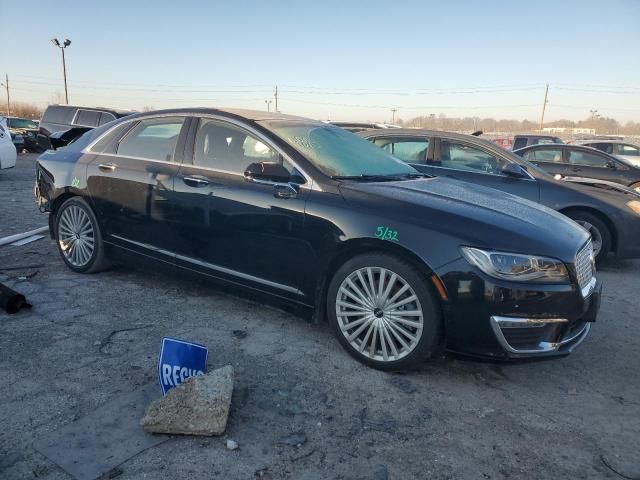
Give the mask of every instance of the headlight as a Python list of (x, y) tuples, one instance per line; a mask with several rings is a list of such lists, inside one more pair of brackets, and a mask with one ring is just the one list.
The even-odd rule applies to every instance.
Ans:
[(640, 201), (636, 200), (628, 201), (626, 205), (635, 213), (639, 215), (640, 215)]
[(495, 278), (519, 282), (550, 283), (569, 283), (569, 277), (565, 264), (556, 259), (512, 253), (488, 251), (470, 247), (461, 247), (462, 253), (468, 262), (477, 267), (485, 273)]

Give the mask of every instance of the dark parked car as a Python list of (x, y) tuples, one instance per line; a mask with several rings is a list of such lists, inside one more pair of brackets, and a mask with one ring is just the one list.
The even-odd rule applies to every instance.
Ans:
[(601, 259), (611, 251), (621, 258), (640, 258), (640, 196), (623, 187), (593, 179), (573, 179), (569, 181), (555, 178), (540, 168), (487, 140), (473, 136), (437, 131), (404, 129), (362, 132), (357, 134), (368, 139), (398, 158), (410, 164), (423, 173), (436, 176), (446, 176), (490, 187), (523, 197), (564, 213), (590, 231), (597, 257)]
[(33, 120), (25, 118), (15, 117), (5, 117), (6, 119), (10, 134), (17, 151), (20, 152), (25, 149), (30, 152), (40, 152), (41, 150), (38, 145), (37, 140), (38, 126)]
[(545, 144), (560, 144), (564, 143), (561, 139), (555, 136), (547, 135), (525, 134), (514, 135), (513, 141), (512, 150), (516, 150), (530, 145)]
[(565, 355), (584, 339), (599, 307), (600, 284), (596, 281), (592, 245), (587, 231), (557, 212), (515, 196), (445, 178), (425, 179), (419, 172), (357, 136), (326, 123), (272, 113), (241, 110), (176, 109), (134, 115), (89, 132), (63, 150), (46, 152), (38, 159), (36, 193), (39, 207), (49, 213), (50, 229), (66, 265), (76, 272), (96, 272), (108, 266), (110, 260), (126, 253), (178, 266), (233, 284), (268, 293), (314, 310), (316, 319), (327, 318), (343, 347), (357, 359), (376, 368), (395, 369), (412, 366), (433, 353), (442, 342), (450, 350), (496, 358), (539, 357)]
[(640, 169), (629, 164), (622, 160), (594, 148), (572, 144), (568, 145), (564, 144), (560, 145), (536, 145), (517, 150), (514, 153), (539, 166), (549, 173), (600, 179), (615, 182), (630, 187), (640, 193)]
[(40, 121), (38, 133), (38, 144), (42, 150), (62, 147), (79, 137), (87, 131), (117, 119), (136, 112), (98, 107), (89, 107), (66, 105), (49, 105), (45, 111)]

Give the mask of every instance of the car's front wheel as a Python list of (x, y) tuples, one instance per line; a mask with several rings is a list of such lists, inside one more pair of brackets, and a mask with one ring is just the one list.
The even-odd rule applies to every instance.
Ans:
[(580, 211), (576, 211), (574, 212), (570, 212), (566, 215), (580, 225), (591, 234), (594, 253), (596, 261), (601, 262), (611, 250), (612, 242), (612, 236), (606, 224), (598, 217), (588, 212)]
[(423, 274), (405, 260), (386, 253), (370, 253), (360, 255), (348, 261), (337, 270), (328, 288), (327, 303), (328, 318), (337, 337), (345, 349), (359, 361), (375, 368), (392, 371), (412, 368), (433, 354), (439, 345), (441, 334), (441, 317), (439, 308), (430, 287)]
[(79, 197), (72, 197), (64, 202), (56, 214), (56, 236), (58, 248), (62, 258), (68, 267), (78, 273), (93, 273), (103, 270), (109, 266), (105, 254), (103, 241), (97, 220), (92, 210), (85, 200)]

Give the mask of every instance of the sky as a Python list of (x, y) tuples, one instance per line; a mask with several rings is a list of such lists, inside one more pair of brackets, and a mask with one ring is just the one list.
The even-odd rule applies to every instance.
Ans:
[[(545, 121), (586, 119), (591, 109), (620, 121), (640, 121), (640, 0), (576, 1), (355, 1), (222, 0), (214, 1), (74, 1), (58, 2), (31, 0), (27, 3), (0, 0), (0, 75), (8, 74), (12, 100), (44, 105), (64, 102), (61, 52), (51, 44), (51, 37), (73, 41), (65, 51), (70, 103), (133, 109), (196, 106), (274, 109), (274, 87), (278, 85), (278, 110), (319, 119), (391, 121), (394, 108), (396, 117), (407, 120), (420, 115), (473, 116), (539, 121), (546, 83), (550, 86)], [(0, 105), (6, 101), (6, 92), (0, 92)]]

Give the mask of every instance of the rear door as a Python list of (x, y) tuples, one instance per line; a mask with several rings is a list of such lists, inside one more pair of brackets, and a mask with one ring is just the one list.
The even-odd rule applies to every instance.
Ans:
[(452, 177), (460, 180), (493, 188), (526, 198), (533, 201), (539, 202), (539, 185), (533, 177), (520, 178), (506, 175), (501, 171), (507, 164), (512, 162), (488, 149), (462, 140), (439, 137), (434, 152), (434, 157), (427, 162), (433, 166), (432, 175)]
[[(310, 247), (303, 234), (304, 229), (305, 205), (309, 190), (304, 178), (286, 158), (262, 136), (242, 126), (221, 119), (201, 118), (191, 131), (183, 165), (175, 182), (175, 216), (180, 225), (175, 230), (179, 236), (172, 248), (182, 265), (214, 276), (294, 298), (300, 295), (298, 288), (301, 272), (305, 269), (311, 253)], [(285, 166), (291, 175), (289, 186), (266, 181), (248, 181), (243, 174), (249, 165), (257, 162), (277, 162)]]
[(103, 145), (96, 157), (88, 166), (87, 175), (88, 187), (107, 241), (147, 255), (151, 249), (166, 249), (173, 234), (172, 198), (174, 181), (180, 165), (188, 121), (185, 116), (150, 117), (136, 122), (126, 122), (115, 130), (120, 136), (112, 140), (110, 144)]

